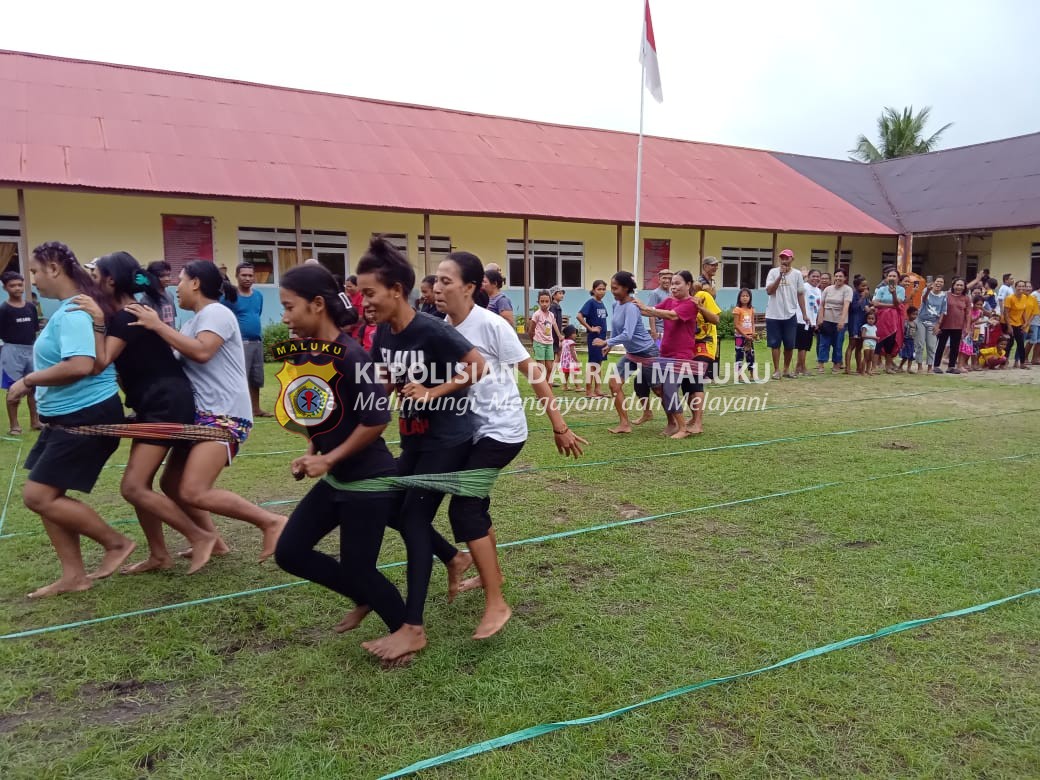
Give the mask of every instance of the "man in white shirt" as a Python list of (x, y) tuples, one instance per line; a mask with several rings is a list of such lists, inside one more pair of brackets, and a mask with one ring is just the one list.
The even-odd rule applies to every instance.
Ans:
[(766, 320), (767, 346), (771, 349), (774, 371), (772, 379), (777, 380), (781, 379), (780, 358), (780, 347), (783, 346), (784, 353), (783, 376), (794, 379), (794, 375), (789, 370), (796, 342), (799, 312), (803, 322), (807, 321), (805, 302), (805, 284), (801, 273), (792, 267), (794, 252), (785, 248), (779, 255), (779, 266), (771, 269), (766, 280), (766, 290), (769, 297), (765, 315)]
[(1002, 284), (997, 291), (996, 295), (997, 303), (997, 310), (998, 314), (1003, 312), (1003, 306), (1005, 298), (1015, 294), (1014, 286), (1015, 282), (1012, 274), (1008, 273), (1003, 275), (1002, 280)]

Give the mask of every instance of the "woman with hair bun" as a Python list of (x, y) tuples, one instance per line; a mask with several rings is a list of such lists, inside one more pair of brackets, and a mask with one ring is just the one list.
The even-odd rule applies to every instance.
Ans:
[[(344, 305), (349, 300), (326, 269), (319, 266), (299, 266), (281, 275), (280, 298), (284, 310), (282, 320), (300, 338), (339, 343), (345, 351), (330, 361), (336, 371), (332, 386), (334, 404), (328, 420), (307, 429), (309, 440), (307, 453), (291, 462), (291, 470), (296, 479), (329, 475), (340, 483), (396, 475), (396, 464), (381, 435), (391, 419), (385, 386), (368, 376), (371, 359), (343, 329), (357, 321), (357, 311)], [(385, 529), (398, 504), (398, 494), (392, 491), (362, 492), (336, 489), (329, 481), (321, 480), (306, 494), (290, 517), (276, 547), (275, 560), (286, 572), (311, 580), (353, 601), (356, 607), (335, 627), (338, 632), (352, 630), (368, 610), (375, 610), (391, 632), (399, 630), (404, 620), (405, 604), (398, 590), (376, 567)], [(340, 560), (315, 549), (316, 544), (338, 527)], [(318, 355), (308, 358), (314, 363), (330, 362)]]
[[(116, 252), (97, 259), (96, 266), (99, 285), (112, 313), (107, 318), (99, 305), (87, 296), (78, 296), (74, 302), (93, 317), (97, 355), (94, 366), (100, 371), (114, 364), (124, 391), (127, 406), (133, 410), (139, 423), (170, 423), (193, 424), (195, 405), (192, 386), (171, 348), (154, 331), (132, 327), (138, 318), (124, 307), (136, 303), (135, 294), (140, 294), (160, 312), (164, 295), (158, 278), (142, 268), (134, 257), (126, 252)], [(194, 573), (207, 563), (219, 541), (221, 554), (228, 549), (215, 533), (200, 527), (167, 495), (153, 490), (154, 478), (174, 443), (162, 440), (134, 440), (120, 486), (121, 496), (134, 507), (149, 546), (149, 558), (121, 570), (125, 575), (172, 568), (173, 560), (166, 546), (162, 526), (164, 521), (189, 540), (192, 551), (192, 563), (188, 573)]]
[[(358, 284), (365, 297), (366, 311), (371, 311), (378, 326), (373, 340), (372, 357), (388, 387), (396, 389), (399, 407), (399, 428), (402, 452), (398, 460), (398, 474), (405, 475), (460, 471), (471, 450), (474, 424), (467, 389), (484, 375), (485, 363), (478, 350), (445, 321), (413, 310), (408, 301), (416, 277), (408, 259), (382, 238), (374, 238), (357, 266)], [(469, 554), (457, 552), (431, 525), (444, 494), (435, 490), (411, 489), (406, 491), (395, 526), (401, 532), (407, 551), (407, 597), (404, 624), (385, 638), (362, 645), (386, 661), (408, 658), (426, 646), (423, 615), (435, 552), (449, 567), (449, 600), (457, 593), (461, 577), (472, 561)]]
[[(40, 516), (62, 566), (60, 579), (29, 594), (30, 599), (89, 589), (93, 580), (114, 574), (135, 549), (134, 542), (105, 523), (91, 507), (66, 495), (69, 490), (90, 493), (105, 463), (120, 443), (113, 437), (75, 435), (61, 429), (68, 426), (122, 423), (123, 413), (113, 368), (95, 373), (96, 345), (90, 315), (72, 306), (81, 293), (98, 299), (97, 287), (66, 244), (51, 241), (34, 248), (30, 264), (33, 281), (42, 297), (58, 299), (61, 303), (33, 345), (34, 370), (16, 382), (8, 391), (8, 401), (17, 400), (35, 387), (40, 420), (51, 425), (44, 428), (25, 461), (29, 474), (22, 493), (26, 507)], [(92, 574), (86, 574), (80, 547), (80, 536), (87, 536), (105, 549), (101, 564)]]
[(137, 318), (129, 326), (152, 330), (177, 352), (185, 372), (192, 385), (195, 401), (195, 424), (220, 428), (230, 433), (235, 442), (227, 445), (218, 441), (198, 441), (190, 448), (174, 448), (170, 453), (161, 482), (162, 490), (185, 510), (197, 526), (210, 533), (216, 532), (209, 512), (248, 522), (262, 531), (263, 539), (260, 562), (272, 556), (286, 518), (263, 509), (232, 492), (215, 487), (215, 481), (246, 439), (252, 427), (252, 406), (246, 377), (243, 344), (236, 317), (219, 299), (233, 300), (237, 298), (237, 291), (212, 262), (199, 260), (188, 263), (181, 272), (176, 292), (180, 307), (196, 313), (178, 331), (163, 322), (154, 310), (141, 304), (129, 304), (125, 309)]
[(635, 390), (643, 415), (634, 423), (638, 425), (653, 419), (649, 406), (651, 363), (653, 358), (658, 357), (659, 352), (644, 324), (640, 310), (633, 298), (637, 283), (629, 271), (619, 271), (612, 276), (610, 282), (611, 293), (615, 300), (611, 331), (614, 335), (608, 339), (596, 338), (591, 342), (594, 347), (604, 348), (604, 355), (613, 346), (624, 346), (627, 355), (648, 360), (646, 364), (639, 364), (624, 356), (618, 364), (618, 375), (610, 374), (609, 384), (620, 424), (608, 432), (616, 434), (632, 433), (632, 426), (625, 405), (623, 386), (629, 375), (635, 373)]

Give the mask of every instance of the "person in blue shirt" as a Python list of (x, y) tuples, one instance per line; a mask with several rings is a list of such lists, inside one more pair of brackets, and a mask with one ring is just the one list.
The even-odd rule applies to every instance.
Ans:
[(249, 263), (240, 263), (236, 268), (238, 296), (234, 302), (223, 297), (221, 302), (233, 312), (237, 318), (242, 339), (244, 352), (249, 391), (254, 417), (273, 417), (272, 413), (260, 409), (259, 393), (264, 384), (264, 351), (261, 320), (263, 309), (263, 296), (253, 289), (255, 278), (254, 266)]
[(586, 389), (586, 398), (605, 398), (610, 397), (600, 392), (601, 370), (605, 357), (604, 349), (592, 345), (593, 339), (607, 337), (607, 310), (603, 301), (606, 291), (606, 282), (597, 278), (590, 288), (590, 298), (585, 302), (577, 315), (577, 320), (587, 331), (587, 343), (588, 357)]
[(612, 320), (611, 332), (615, 334), (608, 339), (596, 338), (590, 344), (595, 347), (610, 348), (619, 345), (625, 347), (626, 355), (619, 361), (617, 374), (610, 373), (609, 386), (614, 397), (614, 405), (619, 417), (619, 425), (608, 432), (617, 434), (632, 433), (632, 426), (625, 407), (623, 386), (629, 375), (635, 373), (635, 389), (642, 415), (636, 425), (652, 420), (652, 414), (649, 408), (649, 398), (651, 389), (652, 359), (658, 357), (659, 352), (644, 324), (641, 312), (634, 301), (635, 279), (629, 271), (620, 271), (611, 277), (610, 285), (615, 304)]
[[(105, 463), (120, 443), (115, 437), (73, 435), (63, 429), (67, 426), (123, 423), (123, 408), (119, 398), (115, 370), (110, 366), (95, 375), (95, 334), (90, 314), (75, 307), (72, 299), (84, 293), (100, 302), (97, 286), (66, 244), (51, 241), (35, 248), (30, 263), (33, 282), (41, 296), (60, 300), (60, 305), (34, 343), (34, 369), (9, 388), (8, 400), (17, 400), (35, 389), (40, 419), (47, 424), (28, 455), (25, 465), (30, 471), (22, 493), (26, 507), (40, 516), (63, 569), (59, 579), (28, 594), (31, 599), (90, 589), (94, 580), (112, 575), (135, 550), (134, 542), (105, 523), (91, 507), (66, 495), (70, 489), (90, 493)], [(101, 565), (92, 574), (86, 574), (80, 547), (80, 536), (91, 538), (105, 549)]]

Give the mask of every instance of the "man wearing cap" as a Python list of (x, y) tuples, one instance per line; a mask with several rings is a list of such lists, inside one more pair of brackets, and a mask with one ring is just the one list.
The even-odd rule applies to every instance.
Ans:
[[(665, 300), (670, 297), (670, 286), (674, 272), (667, 268), (663, 268), (658, 271), (659, 284), (658, 287), (648, 293), (648, 305), (652, 308), (657, 308)], [(649, 317), (649, 332), (651, 337), (655, 342), (659, 342), (663, 334), (657, 327), (657, 318), (653, 317)]]
[(803, 322), (808, 321), (805, 302), (805, 284), (801, 273), (792, 267), (794, 252), (785, 248), (779, 255), (779, 266), (771, 269), (767, 275), (766, 288), (768, 299), (765, 316), (766, 322), (767, 344), (771, 350), (774, 372), (772, 377), (775, 381), (781, 378), (780, 361), (780, 346), (784, 351), (783, 376), (794, 379), (794, 375), (789, 370), (796, 342), (798, 316), (800, 312)]
[(710, 288), (709, 291), (713, 297), (717, 297), (717, 288), (714, 279), (719, 267), (719, 260), (713, 256), (707, 256), (702, 262), (701, 274), (698, 278), (698, 283), (705, 289)]

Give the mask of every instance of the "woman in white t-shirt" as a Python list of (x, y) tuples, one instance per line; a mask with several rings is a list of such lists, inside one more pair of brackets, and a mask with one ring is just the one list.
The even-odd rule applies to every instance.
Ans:
[[(527, 422), (513, 370), (517, 368), (528, 377), (552, 424), (557, 449), (562, 454), (577, 457), (582, 454), (581, 445), (588, 443), (570, 431), (555, 405), (552, 390), (539, 365), (533, 361), (514, 330), (504, 318), (475, 305), (473, 296), (480, 288), (485, 277), (480, 259), (469, 252), (453, 252), (438, 266), (433, 296), (439, 309), (447, 314), (446, 320), (479, 351), (486, 364), (486, 373), (469, 391), (470, 408), (475, 418), (474, 443), (466, 463), (458, 470), (503, 469), (517, 456), (527, 439)], [(485, 593), (485, 613), (474, 634), (473, 639), (485, 639), (497, 633), (511, 617), (511, 611), (502, 594), (503, 577), (498, 560), (495, 534), (489, 512), (490, 497), (474, 498), (456, 495), (451, 498), (449, 516), (456, 542), (467, 544), (480, 576), (463, 582), (460, 591), (483, 586)]]
[[(196, 313), (178, 331), (163, 322), (154, 310), (140, 304), (131, 304), (125, 308), (138, 318), (132, 325), (152, 329), (178, 353), (194, 391), (196, 408), (195, 423), (228, 430), (236, 441), (228, 446), (218, 441), (199, 441), (189, 449), (176, 448), (171, 451), (161, 482), (162, 491), (183, 507), (195, 523), (205, 530), (216, 532), (209, 512), (254, 524), (263, 534), (262, 561), (271, 556), (287, 519), (261, 508), (230, 491), (214, 488), (216, 479), (247, 437), (252, 425), (252, 408), (246, 376), (243, 345), (236, 316), (219, 302), (222, 292), (226, 299), (234, 300), (235, 288), (224, 280), (213, 262), (195, 261), (185, 265), (176, 290), (180, 307)], [(227, 553), (228, 549), (219, 536), (213, 554)]]

